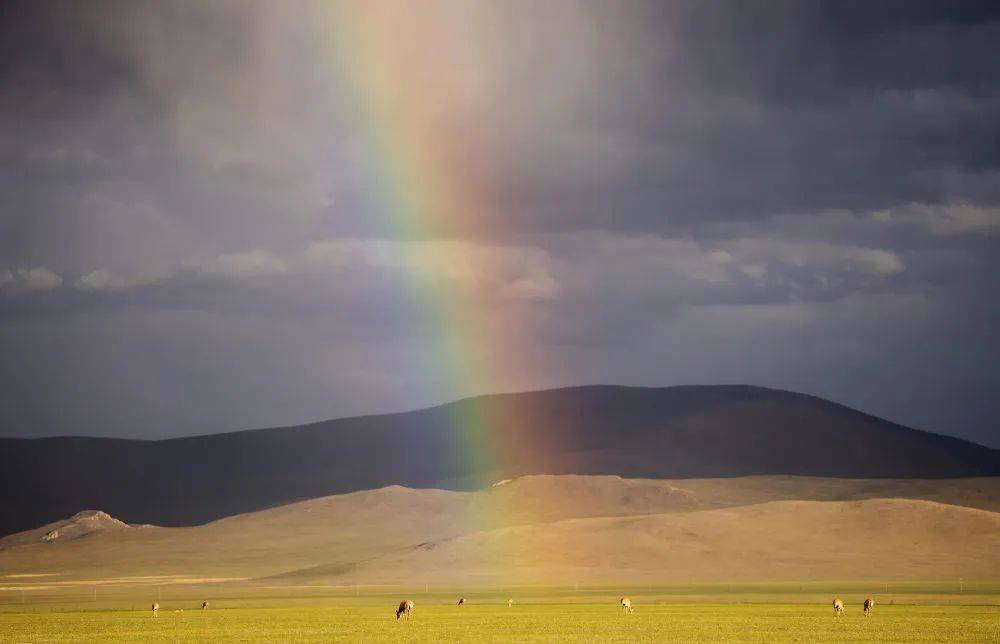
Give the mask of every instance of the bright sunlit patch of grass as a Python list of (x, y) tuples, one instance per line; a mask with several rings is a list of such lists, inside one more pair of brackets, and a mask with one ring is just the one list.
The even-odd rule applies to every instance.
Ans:
[(307, 605), (252, 609), (238, 601), (222, 602), (208, 610), (177, 610), (164, 601), (158, 618), (152, 618), (148, 610), (43, 611), (0, 613), (0, 641), (62, 642), (83, 641), (341, 641), (607, 641), (765, 642), (786, 641), (832, 642), (857, 641), (935, 642), (942, 641), (980, 642), (1000, 640), (1000, 606), (879, 605), (873, 617), (865, 619), (859, 606), (849, 605), (847, 615), (837, 618), (827, 605), (759, 604), (636, 604), (636, 614), (624, 616), (618, 606), (608, 603), (517, 603), (510, 609), (504, 604), (474, 604), (462, 606), (418, 600), (412, 620), (394, 620), (393, 603), (346, 605), (336, 600), (318, 601)]

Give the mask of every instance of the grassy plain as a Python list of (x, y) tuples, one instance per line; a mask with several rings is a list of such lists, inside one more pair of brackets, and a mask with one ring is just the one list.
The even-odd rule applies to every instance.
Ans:
[[(619, 588), (514, 588), (467, 592), (457, 589), (254, 587), (108, 587), (88, 596), (78, 591), (24, 602), (6, 592), (0, 605), (0, 642), (169, 641), (543, 641), (822, 642), (1000, 642), (1000, 586), (981, 584), (959, 589), (947, 584), (886, 585), (876, 596), (878, 603), (872, 618), (864, 618), (860, 605), (866, 593), (861, 585), (720, 585), (647, 587), (628, 591), (637, 609), (634, 615), (623, 615), (617, 605)], [(412, 619), (395, 621), (392, 610), (401, 597), (412, 597), (417, 605)], [(836, 618), (828, 603), (835, 593), (847, 601), (847, 614)], [(160, 617), (151, 618), (148, 603), (160, 594)], [(460, 608), (454, 602), (461, 594), (470, 603)], [(209, 610), (199, 610), (202, 597), (210, 600)], [(515, 599), (514, 607), (506, 607), (507, 596)]]

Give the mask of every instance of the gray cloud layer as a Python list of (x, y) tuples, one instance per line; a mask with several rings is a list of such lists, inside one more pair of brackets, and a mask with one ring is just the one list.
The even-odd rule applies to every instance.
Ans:
[[(162, 436), (288, 423), (434, 403), (457, 395), (591, 382), (654, 384), (746, 382), (816, 393), (912, 425), (1000, 445), (995, 419), (1000, 413), (997, 252), (1000, 248), (1000, 64), (1000, 11), (990, 3), (600, 3), (373, 3), (335, 9), (312, 3), (6, 3), (0, 15), (0, 365), (3, 435), (84, 434)], [(348, 73), (389, 74), (382, 108), (418, 124), (448, 125), (432, 156), (443, 174), (476, 196), (462, 213), (400, 236), (393, 228), (369, 111)], [(444, 331), (426, 309), (457, 307), (483, 338), (468, 337), (462, 361), (483, 379), (456, 385), (436, 348)], [(367, 24), (378, 39), (375, 64), (343, 41)]]

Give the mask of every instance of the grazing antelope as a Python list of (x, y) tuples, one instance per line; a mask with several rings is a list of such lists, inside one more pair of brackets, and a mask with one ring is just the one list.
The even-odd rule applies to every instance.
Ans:
[(159, 604), (158, 602), (154, 602), (152, 605), (152, 616), (155, 618), (158, 614)]
[(465, 605), (466, 601), (464, 597), (463, 597), (459, 599), (457, 603), (458, 606), (462, 606)]
[(833, 607), (836, 615), (838, 616), (843, 615), (844, 611), (844, 604), (842, 600), (836, 597), (833, 601)]
[(204, 610), (207, 609), (209, 605), (209, 603), (208, 601), (204, 601), (201, 607), (203, 611)]
[(874, 606), (874, 602), (873, 598), (869, 597), (864, 600), (864, 614), (867, 618), (870, 614)]
[(513, 599), (511, 597), (509, 600), (508, 598), (507, 604), (509, 608), (512, 607), (513, 603)]
[(620, 604), (622, 607), (624, 613), (632, 614), (634, 612), (630, 598), (626, 597), (622, 597), (620, 600)]
[(399, 603), (396, 613), (396, 618), (397, 620), (403, 617), (409, 618), (410, 617), (414, 607), (414, 602), (411, 600), (405, 600)]

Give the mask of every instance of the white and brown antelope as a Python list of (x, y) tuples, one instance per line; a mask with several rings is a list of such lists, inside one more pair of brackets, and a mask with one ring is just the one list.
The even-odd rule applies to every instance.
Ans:
[(152, 615), (154, 618), (157, 617), (159, 608), (159, 604), (158, 602), (154, 602), (151, 607), (152, 611)]
[(864, 614), (867, 618), (870, 614), (874, 606), (874, 602), (873, 598), (869, 597), (864, 600)]
[(414, 608), (414, 602), (411, 600), (405, 600), (399, 603), (396, 613), (396, 619), (398, 620), (404, 617), (409, 618), (411, 615)]
[(511, 598), (510, 597), (507, 601), (507, 605), (509, 608), (513, 606), (513, 599)]
[(203, 601), (203, 603), (201, 607), (203, 611), (209, 607), (209, 602), (207, 601)]
[(629, 597), (622, 597), (620, 600), (620, 604), (622, 607), (624, 613), (631, 614), (634, 612), (631, 601)]
[(839, 616), (844, 614), (844, 604), (842, 600), (836, 597), (833, 601), (833, 606), (835, 613), (835, 615)]

